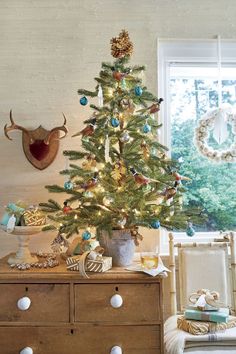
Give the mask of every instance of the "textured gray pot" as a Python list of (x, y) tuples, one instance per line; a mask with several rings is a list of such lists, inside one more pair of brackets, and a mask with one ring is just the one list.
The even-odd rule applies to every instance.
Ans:
[(112, 262), (113, 266), (123, 267), (127, 266), (131, 264), (134, 256), (135, 246), (134, 241), (129, 230), (123, 229), (125, 230), (113, 230), (111, 237), (106, 231), (102, 231), (102, 232), (99, 238), (100, 245), (105, 249), (104, 256), (112, 256)]

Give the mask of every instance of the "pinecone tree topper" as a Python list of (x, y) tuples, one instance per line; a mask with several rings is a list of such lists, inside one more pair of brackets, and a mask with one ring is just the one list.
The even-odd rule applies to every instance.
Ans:
[(112, 38), (110, 42), (111, 44), (111, 53), (113, 57), (117, 58), (121, 58), (125, 56), (131, 56), (131, 55), (133, 51), (133, 44), (130, 40), (129, 36), (128, 31), (124, 30), (122, 30), (119, 35), (118, 37)]

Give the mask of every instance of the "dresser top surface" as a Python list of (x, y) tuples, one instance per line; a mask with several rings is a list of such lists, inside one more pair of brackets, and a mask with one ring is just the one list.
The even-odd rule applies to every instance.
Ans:
[(11, 280), (19, 280), (19, 281), (23, 280), (27, 281), (34, 280), (41, 280), (74, 281), (82, 282), (103, 281), (120, 280), (125, 282), (128, 281), (156, 282), (161, 282), (161, 277), (153, 277), (141, 272), (130, 271), (120, 267), (114, 267), (108, 271), (101, 273), (87, 272), (89, 279), (84, 278), (80, 275), (78, 271), (71, 271), (67, 270), (65, 261), (61, 260), (60, 265), (53, 268), (42, 269), (36, 268), (32, 268), (29, 270), (20, 270), (13, 268), (13, 269), (8, 265), (7, 261), (10, 255), (0, 258), (0, 282)]

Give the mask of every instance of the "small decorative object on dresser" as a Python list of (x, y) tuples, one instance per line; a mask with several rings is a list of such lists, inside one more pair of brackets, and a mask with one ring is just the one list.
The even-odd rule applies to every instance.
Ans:
[[(28, 249), (29, 244), (29, 240), (31, 236), (35, 235), (42, 231), (42, 226), (16, 226), (12, 232), (10, 234), (17, 235), (18, 243), (18, 249), (15, 255), (10, 256), (7, 262), (11, 265), (12, 264), (16, 264), (37, 262), (37, 257), (31, 254), (29, 248)], [(4, 231), (8, 231), (6, 226), (1, 226), (1, 227)]]
[(92, 354), (163, 354), (163, 332), (162, 281), (159, 277), (150, 277), (142, 273), (128, 272), (121, 268), (113, 269), (104, 273), (91, 273), (91, 279), (84, 279), (76, 272), (66, 272), (66, 266), (62, 264), (55, 268), (47, 270), (34, 269), (23, 273), (16, 269), (9, 269), (6, 263), (6, 259), (1, 259), (0, 264), (0, 332), (1, 354), (8, 354), (18, 353), (25, 354), (73, 354), (77, 353)]
[(42, 231), (42, 227), (46, 222), (46, 217), (37, 207), (33, 206), (28, 206), (22, 202), (18, 202), (14, 203), (9, 203), (6, 208), (6, 211), (1, 220), (0, 228), (10, 234), (17, 235), (18, 241), (18, 249), (15, 256), (11, 256), (8, 260), (9, 265), (16, 264), (29, 264), (37, 261), (37, 257), (31, 254), (28, 246), (30, 237), (37, 234)]

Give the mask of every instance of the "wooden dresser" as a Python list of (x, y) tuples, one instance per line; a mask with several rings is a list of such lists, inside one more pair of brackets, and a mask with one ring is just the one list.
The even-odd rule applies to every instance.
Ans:
[[(0, 354), (133, 354), (158, 354), (163, 353), (162, 287), (161, 278), (153, 278), (143, 274), (126, 271), (120, 268), (115, 268), (105, 273), (91, 273), (91, 279), (84, 279), (80, 277), (78, 272), (67, 271), (64, 264), (52, 269), (23, 271), (10, 269), (6, 262), (8, 257), (0, 261)], [(30, 305), (26, 311), (18, 308), (20, 299), (28, 297)], [(119, 300), (115, 303), (116, 309), (114, 303), (111, 299)]]

